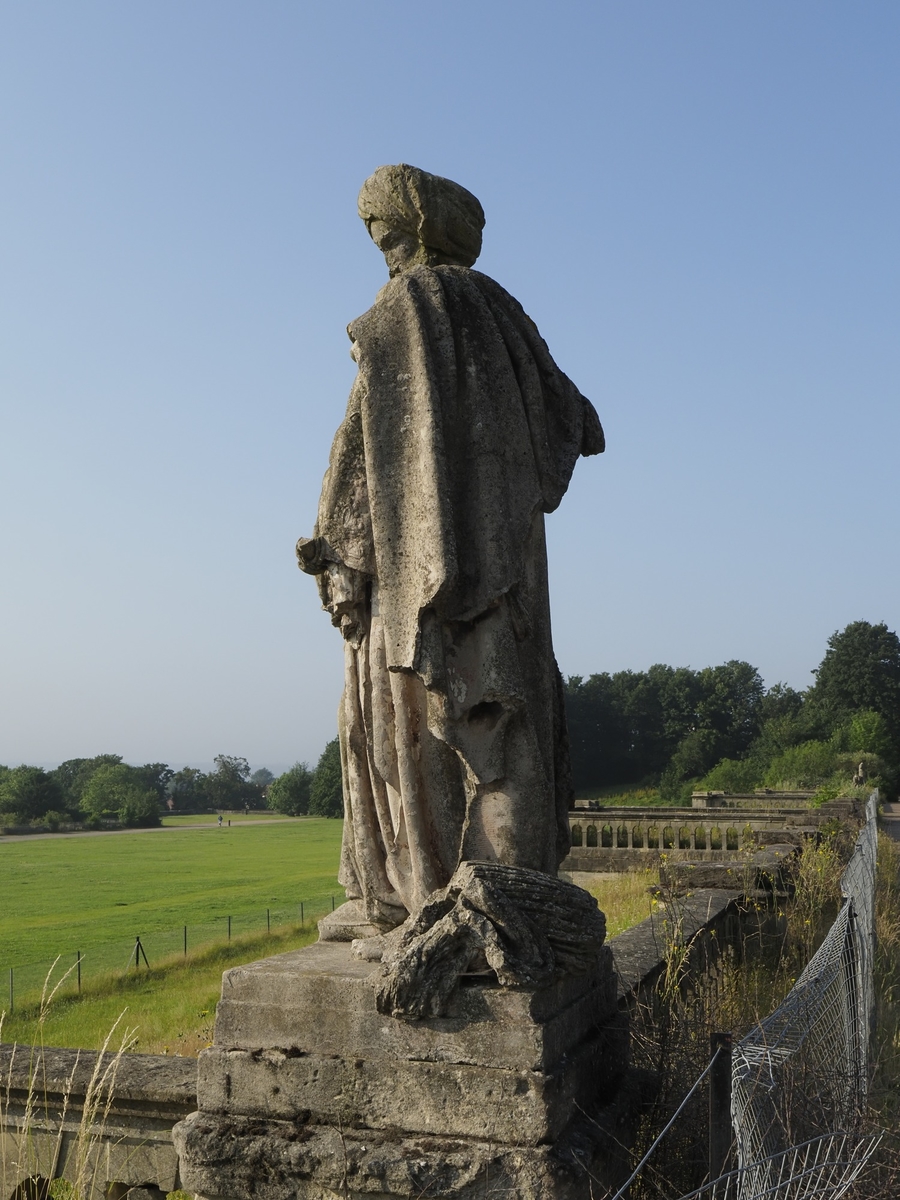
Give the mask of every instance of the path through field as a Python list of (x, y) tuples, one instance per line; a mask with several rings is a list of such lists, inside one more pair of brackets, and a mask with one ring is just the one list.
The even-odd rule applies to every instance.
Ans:
[[(0, 834), (0, 843), (19, 842), (25, 841), (32, 842), (63, 838), (104, 837), (108, 836), (169, 832), (184, 830), (217, 828), (217, 820), (177, 825), (164, 825), (141, 829), (129, 828), (110, 830), (89, 830), (38, 834), (4, 835)], [(290, 823), (295, 825), (306, 818), (287, 817), (267, 819), (263, 822), (258, 819), (235, 817), (225, 819), (226, 823), (222, 828), (232, 828), (240, 826), (256, 827)]]

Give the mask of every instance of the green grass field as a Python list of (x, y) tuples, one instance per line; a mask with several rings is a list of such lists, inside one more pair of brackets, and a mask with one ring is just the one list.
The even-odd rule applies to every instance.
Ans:
[(264, 932), (268, 908), (273, 928), (299, 921), (299, 903), (304, 900), (306, 920), (316, 917), (344, 898), (336, 878), (342, 822), (313, 818), (284, 823), (244, 822), (219, 829), (214, 822), (208, 827), (68, 838), (39, 838), (0, 844), (0, 1007), (8, 1008), (7, 985), (10, 967), (14, 968), (15, 997), (23, 1004), (34, 996), (53, 958), (60, 955), (63, 967), (71, 966), (79, 950), (83, 956), (82, 976), (85, 984), (98, 975), (125, 969), (139, 935), (151, 966), (183, 950), (183, 928), (187, 925), (189, 949), (225, 939), (230, 915), (233, 937)]
[[(0, 843), (0, 1011), (9, 1008), (6, 986), (13, 967), (15, 1003), (0, 1032), (3, 1041), (98, 1048), (121, 1015), (116, 1043), (127, 1029), (130, 1048), (145, 1053), (195, 1054), (210, 1041), (223, 970), (233, 965), (305, 945), (316, 938), (315, 919), (344, 899), (336, 880), (342, 822), (315, 818), (276, 823), (239, 816), (220, 829), (214, 816), (204, 827), (86, 837), (35, 838)], [(610, 937), (649, 915), (648, 873), (600, 881), (592, 890), (608, 915)], [(41, 988), (54, 957), (61, 956), (52, 980), (73, 966), (76, 951), (83, 953), (81, 995), (72, 969), (40, 1023), (37, 1018)], [(135, 935), (140, 937), (150, 964), (133, 965)], [(188, 925), (188, 957), (183, 956), (183, 926)], [(299, 925), (299, 901), (303, 900), (305, 925)], [(227, 917), (231, 916), (232, 940), (227, 942)], [(174, 818), (183, 826), (198, 818)], [(267, 933), (266, 909), (272, 920)]]
[(100, 1049), (113, 1028), (110, 1048), (117, 1049), (124, 1043), (134, 1052), (194, 1056), (212, 1041), (215, 1008), (221, 992), (222, 974), (228, 967), (304, 946), (317, 939), (317, 928), (311, 921), (304, 928), (286, 927), (269, 935), (249, 935), (190, 954), (187, 960), (175, 958), (154, 967), (113, 975), (102, 975), (86, 984), (80, 997), (61, 989), (41, 1014), (39, 1004), (31, 1003), (0, 1020), (0, 1041), (31, 1045), (37, 1044)]

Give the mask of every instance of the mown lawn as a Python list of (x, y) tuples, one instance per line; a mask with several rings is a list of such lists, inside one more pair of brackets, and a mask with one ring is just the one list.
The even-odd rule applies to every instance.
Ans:
[[(231, 827), (175, 828), (166, 831), (0, 843), (0, 1011), (9, 1008), (6, 986), (10, 967), (14, 967), (15, 1007), (4, 1019), (1, 1040), (98, 1049), (119, 1017), (116, 1045), (127, 1030), (130, 1048), (145, 1053), (195, 1054), (210, 1041), (222, 972), (231, 965), (306, 945), (316, 938), (315, 919), (344, 898), (336, 879), (342, 822), (313, 818), (284, 823), (242, 822)], [(609, 937), (649, 915), (651, 873), (642, 872), (599, 881), (591, 890), (607, 913)], [(53, 980), (74, 965), (76, 950), (82, 953), (82, 993), (76, 994), (76, 973), (72, 970), (38, 1026), (40, 987), (53, 957), (61, 955)], [(134, 936), (139, 935), (150, 963), (133, 964)], [(188, 956), (183, 956), (183, 926), (188, 925)], [(298, 923), (300, 900), (304, 902), (305, 925)], [(232, 940), (227, 942), (227, 916), (232, 916)], [(266, 909), (272, 929), (266, 933)]]
[(342, 823), (318, 817), (289, 823), (248, 822), (221, 828), (181, 829), (0, 843), (0, 1008), (8, 1008), (8, 968), (14, 967), (15, 998), (25, 1003), (57, 954), (67, 968), (81, 951), (84, 982), (103, 972), (126, 969), (139, 935), (151, 965), (183, 949), (183, 928), (187, 925), (189, 949), (227, 937), (227, 917), (232, 916), (232, 936), (265, 931), (267, 908), (273, 928), (299, 920), (299, 902), (304, 901), (307, 921), (343, 899), (336, 879)]

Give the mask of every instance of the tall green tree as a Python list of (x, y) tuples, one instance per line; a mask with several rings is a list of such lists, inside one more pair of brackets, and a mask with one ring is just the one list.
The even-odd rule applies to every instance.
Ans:
[(173, 773), (166, 786), (166, 795), (172, 799), (174, 807), (181, 810), (205, 807), (209, 802), (205, 786), (207, 777), (200, 769), (187, 766)]
[(895, 737), (900, 733), (900, 638), (883, 623), (874, 624), (861, 620), (850, 624), (830, 637), (825, 655), (816, 673), (815, 683), (808, 693), (808, 700), (813, 709), (833, 727), (860, 710), (874, 711), (884, 717)]
[(310, 788), (309, 814), (328, 817), (342, 817), (344, 812), (341, 761), (339, 739), (335, 738), (326, 745), (315, 769)]
[(160, 824), (160, 799), (155, 789), (146, 787), (146, 778), (141, 769), (121, 763), (103, 764), (94, 771), (81, 794), (80, 807), (90, 823), (98, 823), (101, 818), (112, 816), (126, 826), (151, 826)]
[(667, 789), (680, 788), (684, 780), (705, 773), (725, 754), (743, 755), (759, 731), (765, 690), (757, 669), (748, 663), (735, 660), (700, 671), (655, 664), (645, 672), (628, 671), (567, 680), (566, 701), (574, 781), (577, 789), (617, 784), (657, 781), (665, 775)]
[(311, 786), (313, 775), (306, 763), (299, 762), (268, 785), (266, 801), (268, 807), (283, 814), (293, 816), (304, 815), (309, 811)]
[(147, 790), (153, 790), (160, 802), (164, 802), (168, 794), (168, 785), (174, 774), (173, 770), (165, 763), (150, 763), (134, 768)]
[(245, 758), (220, 754), (214, 760), (215, 766), (213, 771), (206, 776), (204, 787), (210, 804), (215, 808), (234, 809), (258, 803), (261, 797), (261, 792), (250, 780), (250, 766)]
[(122, 762), (122, 756), (114, 754), (103, 754), (88, 758), (77, 758), (65, 761), (51, 772), (61, 788), (65, 807), (74, 815), (80, 811), (80, 800), (85, 787), (96, 770), (105, 765), (115, 765)]
[(38, 820), (51, 811), (55, 812), (63, 808), (64, 803), (61, 788), (53, 775), (38, 767), (24, 765), (5, 771), (0, 780), (0, 823), (19, 824)]

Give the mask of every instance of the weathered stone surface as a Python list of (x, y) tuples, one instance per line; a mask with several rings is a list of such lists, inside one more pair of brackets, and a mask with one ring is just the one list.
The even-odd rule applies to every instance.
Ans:
[(758, 889), (781, 890), (785, 889), (790, 861), (798, 848), (791, 844), (779, 844), (757, 851), (743, 858), (714, 863), (706, 862), (664, 861), (660, 868), (660, 883), (678, 893), (700, 889), (727, 889), (734, 888), (746, 893)]
[[(627, 1030), (614, 1010), (614, 983), (602, 916), (591, 899), (555, 876), (569, 843), (567, 808), (572, 794), (561, 680), (551, 645), (544, 516), (560, 504), (579, 456), (602, 453), (605, 438), (593, 407), (554, 363), (532, 321), (499, 285), (474, 270), (484, 216), (476, 199), (455, 183), (402, 164), (377, 170), (360, 193), (360, 213), (392, 276), (369, 311), (348, 327), (359, 372), (333, 446), (313, 536), (297, 542), (298, 565), (317, 578), (321, 600), (345, 641), (345, 686), (339, 717), (345, 816), (339, 879), (351, 903), (322, 921), (320, 946), (226, 973), (213, 1047), (200, 1056), (197, 1116), (178, 1126), (186, 1186), (202, 1195), (263, 1200), (363, 1196), (486, 1196), (497, 1188), (521, 1197), (585, 1196), (585, 1176), (560, 1178), (560, 1160), (543, 1147), (572, 1126), (575, 1111), (595, 1106), (627, 1069)], [(346, 944), (353, 937), (369, 940), (356, 958)], [(459, 872), (467, 877), (452, 896), (443, 892)], [(395, 942), (372, 937), (405, 927)]]
[[(37, 1080), (43, 1095), (62, 1095), (69, 1091), (74, 1095), (83, 1094), (98, 1066), (101, 1073), (113, 1066), (115, 1058), (112, 1054), (98, 1055), (96, 1051), (41, 1047), (35, 1048), (4, 1044), (0, 1048), (0, 1077), (11, 1095), (26, 1091)], [(128, 1053), (120, 1057), (115, 1070), (115, 1098), (117, 1105), (126, 1105), (130, 1102), (148, 1102), (158, 1105), (192, 1104), (196, 1096), (196, 1062), (192, 1059)]]
[(339, 716), (345, 807), (340, 882), (376, 928), (395, 927), (448, 882), (461, 861), (488, 860), (554, 873), (568, 847), (567, 812), (571, 786), (561, 680), (552, 649), (544, 519), (562, 500), (579, 456), (602, 453), (605, 439), (595, 409), (553, 361), (535, 326), (515, 299), (489, 277), (470, 269), (478, 253), (483, 215), (477, 199), (456, 183), (401, 163), (377, 170), (360, 192), (360, 209), (372, 238), (384, 254), (391, 276), (370, 310), (348, 326), (358, 371), (344, 420), (334, 440), (313, 535), (298, 542), (298, 565), (317, 577), (322, 604), (345, 639), (345, 687)]
[(617, 975), (619, 995), (623, 1000), (651, 980), (663, 969), (668, 954), (673, 945), (685, 945), (702, 930), (714, 926), (725, 918), (741, 895), (740, 890), (718, 889), (698, 890), (680, 899), (676, 907), (662, 909), (649, 918), (612, 939), (609, 944), (612, 951)]
[(366, 919), (363, 903), (358, 900), (350, 900), (341, 905), (333, 912), (320, 919), (318, 923), (319, 936), (321, 940), (350, 942), (356, 939), (369, 938), (378, 935), (383, 931)]
[[(100, 1088), (103, 1103), (91, 1122), (90, 1145), (82, 1168), (90, 1200), (99, 1200), (130, 1189), (149, 1185), (166, 1193), (179, 1186), (178, 1163), (171, 1137), (172, 1126), (196, 1107), (197, 1063), (192, 1059), (126, 1054), (115, 1065), (113, 1055), (100, 1056), (100, 1079), (108, 1069), (107, 1081), (112, 1083), (112, 1099), (104, 1119), (107, 1087)], [(2, 1045), (0, 1049), (0, 1078), (3, 1082), (0, 1110), (0, 1159), (23, 1175), (36, 1174), (46, 1178), (75, 1177), (78, 1162), (85, 1155), (85, 1142), (78, 1146), (86, 1097), (99, 1057), (91, 1051)], [(16, 1131), (28, 1112), (28, 1137)]]
[(625, 1069), (627, 1034), (620, 1025), (582, 1042), (571, 1056), (560, 1059), (552, 1073), (457, 1064), (293, 1054), (272, 1050), (256, 1052), (210, 1048), (200, 1054), (198, 1089), (204, 1111), (252, 1117), (339, 1122), (371, 1128), (472, 1137), (533, 1146), (556, 1136), (570, 1121), (575, 1104), (593, 1103), (602, 1089), (608, 1094)]
[(255, 1050), (270, 1048), (352, 1058), (391, 1058), (546, 1071), (613, 1014), (617, 1002), (611, 950), (603, 946), (595, 973), (558, 979), (543, 989), (507, 989), (480, 981), (458, 988), (446, 1016), (410, 1023), (377, 1013), (373, 984), (380, 966), (355, 957), (346, 943), (322, 943), (229, 970), (223, 977), (223, 989), (216, 1016), (215, 1044), (224, 1048)]
[(653, 1085), (650, 1080), (632, 1073), (613, 1104), (577, 1115), (553, 1146), (500, 1145), (483, 1140), (403, 1134), (397, 1131), (361, 1130), (334, 1124), (328, 1126), (235, 1118), (220, 1119), (197, 1112), (175, 1128), (175, 1141), (184, 1164), (183, 1187), (213, 1200), (384, 1200), (388, 1197), (481, 1200), (509, 1197), (524, 1200), (587, 1200), (614, 1191), (628, 1174), (628, 1153), (637, 1116)]

